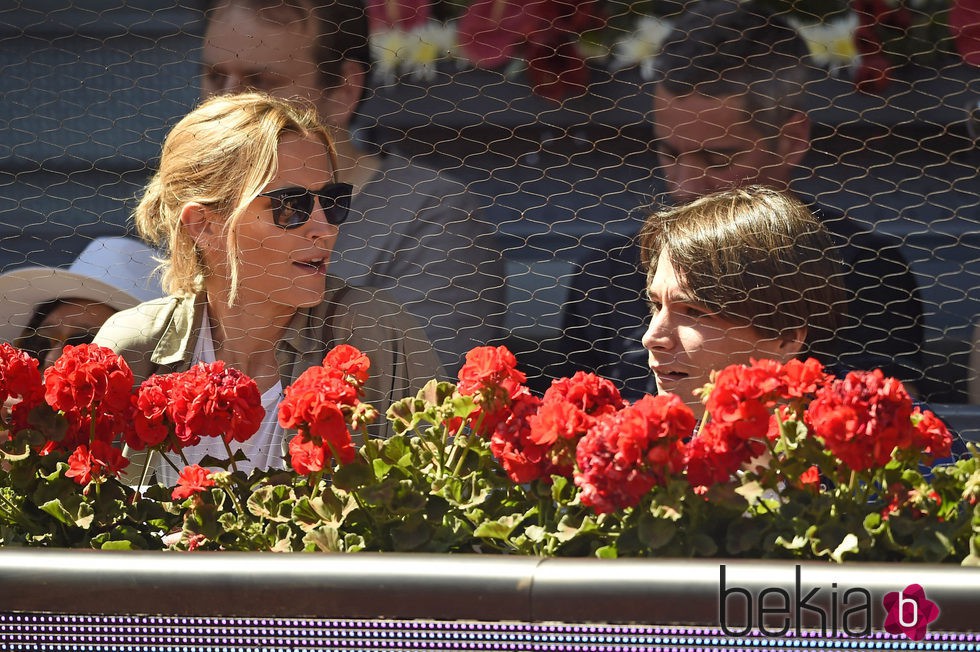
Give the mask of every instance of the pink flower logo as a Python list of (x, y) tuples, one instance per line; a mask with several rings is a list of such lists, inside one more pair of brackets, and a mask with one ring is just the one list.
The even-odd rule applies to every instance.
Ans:
[(884, 628), (888, 632), (896, 635), (901, 633), (911, 640), (918, 641), (925, 637), (928, 625), (938, 618), (940, 611), (937, 604), (929, 600), (925, 595), (924, 589), (919, 584), (911, 584), (900, 592), (890, 592), (884, 596), (883, 604), (887, 612)]

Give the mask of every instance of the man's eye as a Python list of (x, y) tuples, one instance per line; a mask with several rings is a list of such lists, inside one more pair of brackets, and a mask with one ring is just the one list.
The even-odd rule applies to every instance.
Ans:
[(648, 301), (649, 310), (651, 315), (655, 315), (661, 310), (662, 306), (659, 302)]
[(684, 307), (682, 311), (684, 315), (690, 318), (697, 319), (707, 316), (709, 313), (705, 309), (695, 306), (690, 305)]

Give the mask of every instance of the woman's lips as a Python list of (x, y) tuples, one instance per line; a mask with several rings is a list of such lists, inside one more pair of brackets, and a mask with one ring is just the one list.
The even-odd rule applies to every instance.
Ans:
[(296, 262), (294, 264), (308, 271), (313, 271), (319, 274), (325, 274), (327, 266), (325, 261), (309, 261), (307, 262)]

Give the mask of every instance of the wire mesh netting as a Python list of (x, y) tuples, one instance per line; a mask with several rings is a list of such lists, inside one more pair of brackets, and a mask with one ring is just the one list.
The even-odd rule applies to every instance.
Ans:
[[(655, 390), (641, 338), (650, 318), (635, 239), (649, 211), (687, 198), (670, 168), (698, 169), (687, 155), (708, 155), (698, 177), (729, 182), (719, 170), (735, 166), (734, 153), (708, 143), (684, 152), (671, 143), (691, 121), (667, 132), (653, 104), (666, 75), (662, 51), (676, 25), (692, 24), (692, 11), (717, 28), (734, 12), (775, 12), (807, 47), (802, 99), (808, 122), (799, 164), (784, 156), (770, 166), (791, 170), (792, 190), (816, 209), (849, 257), (847, 286), (856, 286), (870, 330), (842, 334), (858, 353), (875, 353), (934, 403), (967, 403), (974, 372), (970, 362), (980, 280), (980, 151), (976, 124), (980, 113), (980, 69), (976, 64), (980, 9), (972, 0), (912, 2), (763, 2), (751, 10), (732, 1), (700, 6), (678, 1), (370, 0), (370, 57), (358, 43), (356, 21), (331, 19), (339, 1), (217, 3), (140, 0), (42, 0), (0, 8), (0, 126), (0, 271), (21, 274), (19, 295), (9, 290), (4, 338), (12, 341), (42, 326), (41, 303), (85, 297), (62, 286), (78, 278), (65, 276), (50, 289), (23, 271), (38, 266), (79, 269), (79, 255), (98, 237), (137, 236), (132, 216), (147, 180), (157, 170), (164, 137), (207, 91), (257, 89), (310, 97), (341, 142), (341, 169), (348, 156), (355, 197), (332, 254), (330, 271), (354, 283), (382, 288), (419, 320), (450, 373), (473, 345), (505, 344), (515, 352), (533, 387), (543, 391), (552, 379), (583, 369), (611, 377), (633, 394)], [(747, 128), (777, 153), (791, 120), (745, 102), (738, 105), (749, 117), (729, 123), (707, 120), (730, 138)], [(781, 43), (760, 35), (744, 65), (757, 73), (790, 67), (772, 60)], [(117, 269), (132, 282), (111, 308), (126, 308), (152, 291), (143, 272)], [(338, 33), (349, 37), (336, 65), (336, 82), (313, 62)], [(691, 94), (708, 98), (735, 68), (703, 68)], [(740, 101), (755, 92), (776, 106), (785, 100), (754, 89), (714, 93)], [(684, 39), (691, 52), (708, 46), (710, 36), (692, 30)], [(292, 78), (297, 62), (313, 65), (313, 80)], [(114, 254), (99, 249), (94, 258), (108, 267)], [(733, 27), (725, 42), (753, 38)], [(333, 27), (314, 40), (319, 18)], [(754, 167), (759, 181), (779, 177)], [(122, 257), (143, 264), (143, 250)]]

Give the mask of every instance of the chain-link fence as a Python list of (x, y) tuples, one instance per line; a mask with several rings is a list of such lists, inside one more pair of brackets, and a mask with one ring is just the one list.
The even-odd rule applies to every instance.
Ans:
[[(650, 382), (636, 325), (612, 321), (602, 341), (570, 328), (569, 305), (578, 300), (606, 315), (637, 312), (618, 297), (602, 308), (602, 285), (619, 286), (645, 315), (643, 292), (628, 266), (621, 276), (589, 271), (636, 235), (650, 205), (667, 201), (661, 133), (655, 137), (653, 106), (659, 72), (653, 62), (670, 29), (690, 8), (682, 2), (461, 0), (370, 2), (372, 60), (365, 100), (349, 129), (359, 149), (376, 154), (375, 173), (390, 183), (365, 194), (381, 208), (397, 205), (402, 217), (367, 219), (334, 257), (333, 271), (389, 289), (424, 323), (451, 370), (458, 355), (477, 343), (508, 344), (537, 388), (586, 364), (626, 385)], [(891, 2), (887, 11), (873, 3), (784, 3), (766, 2), (807, 38), (816, 73), (805, 85), (811, 149), (794, 173), (793, 189), (821, 208), (827, 220), (847, 218), (859, 228), (844, 239), (860, 250), (866, 234), (894, 237), (916, 281), (923, 314), (899, 314), (918, 326), (916, 384), (925, 397), (939, 403), (967, 402), (973, 327), (980, 287), (980, 151), (969, 118), (978, 116), (980, 69), (966, 60), (980, 10), (972, 2)], [(210, 19), (202, 3), (137, 0), (40, 0), (0, 9), (0, 162), (0, 268), (6, 272), (27, 266), (68, 266), (94, 237), (133, 234), (131, 215), (142, 186), (155, 167), (166, 132), (199, 101), (208, 68), (203, 38)], [(480, 226), (459, 229), (435, 214), (448, 205)], [(286, 21), (280, 49), (295, 45), (287, 29), (308, 29), (307, 23)], [(867, 294), (902, 287), (886, 274)], [(409, 249), (436, 252), (398, 265)], [(606, 363), (584, 363), (596, 349), (607, 354)], [(453, 269), (463, 262), (472, 268), (472, 283)], [(892, 320), (887, 302), (878, 317)], [(420, 176), (414, 166), (439, 173)], [(440, 185), (448, 177), (462, 185)]]

